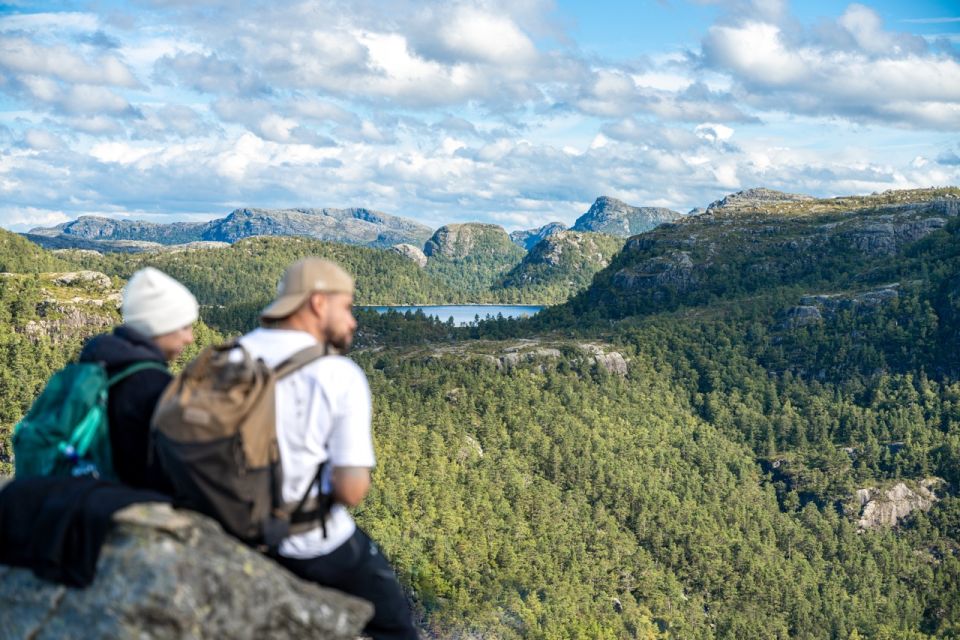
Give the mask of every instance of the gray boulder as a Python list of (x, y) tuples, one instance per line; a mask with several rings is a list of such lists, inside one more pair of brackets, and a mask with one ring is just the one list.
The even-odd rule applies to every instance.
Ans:
[(413, 261), (421, 268), (426, 267), (428, 261), (427, 257), (421, 249), (410, 244), (405, 243), (401, 243), (393, 246), (390, 250), (400, 255)]
[(0, 640), (119, 639), (287, 639), (304, 638), (335, 639), (355, 638), (372, 614), (372, 606), (364, 601), (300, 580), (269, 559), (227, 536), (214, 521), (194, 513), (173, 510), (166, 504), (135, 505), (116, 514), (117, 525), (102, 550), (95, 582), (86, 589), (74, 589), (36, 579), (30, 571), (0, 565)]

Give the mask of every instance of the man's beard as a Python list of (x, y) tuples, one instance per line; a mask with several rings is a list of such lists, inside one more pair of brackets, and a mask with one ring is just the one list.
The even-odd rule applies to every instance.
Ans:
[(326, 344), (334, 349), (340, 354), (344, 354), (351, 348), (353, 335), (349, 334), (337, 335), (332, 335), (328, 334), (326, 337)]

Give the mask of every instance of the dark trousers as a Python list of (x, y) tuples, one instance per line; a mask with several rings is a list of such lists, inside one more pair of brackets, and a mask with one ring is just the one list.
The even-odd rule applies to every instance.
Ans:
[(301, 578), (365, 599), (374, 605), (376, 612), (363, 631), (375, 640), (417, 640), (418, 636), (413, 624), (409, 605), (391, 566), (370, 538), (358, 527), (352, 537), (330, 554), (307, 559), (298, 559), (278, 557), (280, 563)]

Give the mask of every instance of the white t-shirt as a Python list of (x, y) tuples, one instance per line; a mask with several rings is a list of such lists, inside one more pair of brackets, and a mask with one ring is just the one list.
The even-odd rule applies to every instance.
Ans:
[[(278, 381), (276, 388), (276, 427), (283, 474), (283, 498), (285, 502), (300, 501), (321, 463), (328, 461), (322, 480), (325, 493), (330, 491), (330, 478), (333, 467), (373, 467), (375, 463), (371, 430), (371, 397), (365, 374), (353, 361), (345, 357), (332, 355), (321, 358)], [(326, 523), (327, 538), (320, 528), (289, 537), (281, 543), (279, 554), (292, 558), (307, 558), (328, 554), (348, 540), (357, 527), (343, 504), (333, 506)], [(303, 331), (259, 328), (242, 337), (239, 343), (255, 358), (261, 358), (268, 366), (275, 367), (295, 353), (318, 342), (311, 335)]]

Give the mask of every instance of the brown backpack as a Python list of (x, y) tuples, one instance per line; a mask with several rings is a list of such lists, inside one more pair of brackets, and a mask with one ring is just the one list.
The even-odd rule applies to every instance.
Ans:
[(173, 485), (178, 505), (204, 513), (218, 520), (226, 530), (248, 544), (275, 551), (285, 536), (322, 527), (332, 501), (330, 496), (310, 496), (311, 490), (322, 474), (322, 464), (301, 501), (285, 504), (282, 499), (282, 475), (275, 423), (275, 384), (279, 380), (330, 352), (323, 344), (300, 350), (273, 370), (260, 359), (254, 360), (236, 339), (225, 344), (207, 348), (174, 379), (161, 397), (152, 419), (153, 451)]

